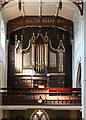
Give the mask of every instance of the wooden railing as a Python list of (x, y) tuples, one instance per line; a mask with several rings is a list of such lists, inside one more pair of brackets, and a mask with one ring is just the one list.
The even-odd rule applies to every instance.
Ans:
[[(2, 93), (2, 104), (5, 105), (39, 105), (37, 104), (41, 105), (39, 104), (44, 105), (81, 105), (81, 90), (78, 88), (2, 88), (4, 89), (0, 89)], [(38, 101), (41, 97), (42, 101), (40, 104)]]

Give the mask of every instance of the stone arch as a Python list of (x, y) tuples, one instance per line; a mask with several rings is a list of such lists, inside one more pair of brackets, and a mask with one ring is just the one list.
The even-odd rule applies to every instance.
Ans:
[(79, 62), (78, 66), (77, 75), (76, 82), (76, 86), (77, 88), (81, 88), (81, 63)]
[(31, 115), (30, 120), (49, 120), (49, 117), (47, 113), (42, 109), (36, 109)]

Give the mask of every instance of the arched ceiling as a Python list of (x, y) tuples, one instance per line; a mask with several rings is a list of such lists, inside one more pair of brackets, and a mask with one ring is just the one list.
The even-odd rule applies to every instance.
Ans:
[[(16, 18), (22, 16), (41, 16), (39, 17), (44, 16), (55, 16), (55, 17), (59, 16), (67, 19), (73, 21), (74, 17), (75, 14), (78, 8), (74, 3), (68, 0), (63, 0), (62, 3), (62, 9), (58, 11), (59, 4), (59, 0), (9, 0), (5, 0), (5, 3), (3, 5), (3, 11), (7, 20), (8, 21)], [(19, 1), (21, 2), (21, 10), (19, 10)], [(6, 3), (7, 1), (7, 5)]]

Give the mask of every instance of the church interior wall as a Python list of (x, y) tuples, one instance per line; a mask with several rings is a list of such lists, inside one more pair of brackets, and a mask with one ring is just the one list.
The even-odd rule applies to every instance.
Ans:
[(80, 14), (78, 10), (77, 12), (74, 19), (74, 38), (72, 46), (72, 79), (73, 81), (72, 84), (73, 82), (72, 86), (75, 87), (76, 87), (77, 78), (78, 66), (80, 62), (81, 64), (81, 68), (82, 66), (82, 48), (83, 34), (83, 18)]
[[(61, 118), (68, 119), (66, 118), (70, 119), (81, 118), (81, 114), (80, 111), (72, 110), (64, 110), (66, 111), (62, 110), (56, 110), (44, 109), (44, 110), (48, 115), (50, 119), (54, 119)], [(26, 110), (6, 110), (5, 112), (5, 116), (2, 116), (8, 118), (8, 120), (10, 120), (10, 117), (12, 119), (13, 117), (13, 120), (15, 120), (16, 117), (21, 116), (26, 119), (29, 119), (34, 111), (36, 110), (33, 109), (30, 109)], [(4, 115), (4, 110), (3, 113)]]
[(6, 24), (6, 20), (3, 12), (0, 12), (0, 25), (1, 23), (0, 27), (1, 25), (0, 32), (1, 30), (0, 34), (1, 32), (0, 37), (0, 59), (1, 63), (0, 63), (2, 67), (3, 79), (3, 86), (1, 87), (6, 87), (7, 85), (7, 47), (6, 34), (7, 25)]
[[(82, 62), (83, 58), (82, 60), (83, 54), (82, 56), (83, 50), (82, 44), (83, 38), (83, 15), (82, 17), (77, 9), (77, 12), (74, 19), (74, 40), (72, 40), (72, 51), (70, 50), (70, 53), (68, 53), (69, 56), (67, 57), (70, 57), (72, 64), (68, 63), (68, 62), (66, 63), (70, 74), (69, 73), (70, 77), (70, 80), (72, 77), (72, 85), (75, 89), (76, 85), (77, 77), (78, 67), (79, 63), (81, 63), (81, 67), (84, 67), (82, 66)], [(0, 77), (0, 81), (2, 78), (2, 83), (0, 83), (0, 87), (7, 87), (7, 71), (8, 49), (8, 41), (6, 40), (7, 28), (6, 20), (3, 12), (0, 12), (0, 65), (1, 69), (0, 74), (2, 70), (2, 77)], [(66, 111), (68, 110), (63, 111), (65, 110), (55, 110), (45, 109), (45, 110), (51, 119), (52, 118), (57, 119), (58, 117), (67, 118), (81, 118), (81, 113), (80, 111), (72, 110)], [(0, 111), (0, 117), (13, 118), (15, 118), (19, 116), (23, 116), (25, 118), (30, 118), (31, 115), (34, 111), (34, 109), (29, 109), (27, 110), (10, 110)], [(25, 44), (29, 42), (28, 41), (22, 44), (25, 45), (22, 47), (26, 48), (28, 44)], [(51, 33), (51, 37), (53, 37), (53, 40), (56, 39), (56, 35), (54, 38), (52, 34)], [(54, 45), (59, 42), (56, 41), (52, 43), (54, 44), (52, 45)], [(4, 40), (4, 45), (1, 44), (2, 40)], [(74, 59), (71, 59), (71, 51), (72, 53), (72, 58)], [(28, 37), (28, 32), (26, 28), (27, 35)], [(2, 36), (2, 29), (3, 31), (3, 39)], [(12, 45), (14, 45), (14, 43), (9, 43)], [(70, 67), (71, 69), (71, 65), (72, 65), (72, 69), (69, 70)], [(3, 117), (1, 113), (3, 112)], [(2, 24), (2, 20), (3, 22), (3, 27)], [(72, 76), (71, 78), (71, 74), (72, 72)], [(39, 31), (34, 31), (37, 32)], [(69, 48), (70, 49), (71, 49), (71, 47)], [(66, 42), (67, 44), (67, 41)], [(69, 65), (69, 68), (68, 67)]]

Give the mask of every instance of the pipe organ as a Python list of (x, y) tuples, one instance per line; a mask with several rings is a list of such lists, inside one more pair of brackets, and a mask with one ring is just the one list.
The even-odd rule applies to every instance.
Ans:
[(60, 40), (58, 48), (59, 57), (58, 66), (59, 72), (63, 72), (64, 65), (63, 62), (63, 54), (65, 51), (65, 49), (63, 45), (62, 40)]
[[(34, 81), (30, 81), (31, 85), (32, 83), (33, 85), (30, 86), (34, 86), (34, 84), (39, 84), (40, 85), (44, 84), (44, 87), (48, 87), (51, 86), (52, 88), (52, 81), (54, 78), (54, 81), (58, 83), (59, 83), (60, 88), (61, 87), (65, 86), (64, 85), (65, 72), (64, 69), (65, 61), (64, 63), (65, 48), (63, 44), (63, 40), (58, 41), (59, 43), (59, 45), (57, 45), (57, 49), (53, 48), (51, 42), (51, 41), (48, 36), (46, 31), (45, 37), (40, 31), (36, 36), (34, 32), (33, 34), (30, 40), (29, 39), (29, 44), (27, 48), (25, 49), (22, 48), (22, 40), (20, 41), (18, 41), (15, 35), (15, 61), (16, 73), (21, 73), (22, 75), (26, 74), (31, 75), (31, 80), (33, 80)], [(42, 81), (42, 76), (40, 79), (39, 75), (45, 75), (46, 77), (46, 83), (43, 79)], [(37, 82), (34, 80), (33, 79), (33, 78), (36, 79), (32, 76), (37, 76)], [(60, 84), (62, 81), (62, 86)], [(54, 84), (57, 85), (56, 83)]]
[(45, 68), (45, 64), (43, 63), (45, 63), (44, 58), (43, 54), (44, 56), (44, 46), (42, 45), (37, 45), (36, 48), (36, 71), (41, 72), (42, 70), (43, 72)]

